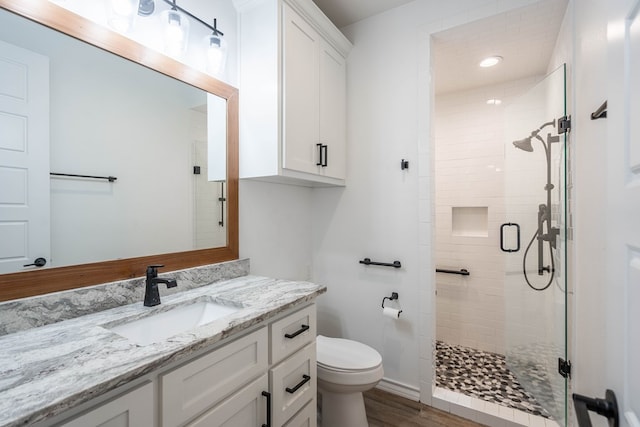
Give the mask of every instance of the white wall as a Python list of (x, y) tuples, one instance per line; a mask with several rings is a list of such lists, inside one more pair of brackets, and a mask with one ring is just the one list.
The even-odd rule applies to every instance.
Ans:
[(312, 199), (312, 188), (248, 180), (241, 180), (239, 188), (239, 219), (240, 229), (239, 242), (241, 258), (250, 257), (251, 273), (278, 278), (298, 280), (309, 280), (311, 267)]
[[(606, 354), (603, 348), (607, 336), (606, 325), (606, 312), (602, 303), (607, 300), (607, 279), (604, 266), (606, 233), (607, 227), (604, 204), (606, 200), (606, 186), (605, 173), (608, 143), (607, 138), (607, 120), (590, 121), (589, 116), (607, 97), (607, 23), (609, 7), (608, 0), (574, 0), (575, 26), (575, 54), (573, 105), (574, 128), (572, 137), (574, 141), (575, 206), (574, 225), (575, 263), (575, 320), (572, 358), (573, 366), (573, 391), (585, 395), (602, 397), (605, 387), (611, 387), (606, 378)], [(594, 421), (601, 422), (600, 417), (593, 417)]]
[[(505, 200), (505, 150), (515, 150), (507, 140), (505, 125), (507, 106), (534, 86), (543, 77), (541, 76), (466, 91), (437, 95), (435, 107), (435, 197), (436, 212), (435, 221), (436, 267), (456, 269), (465, 268), (472, 273), (468, 276), (436, 274), (437, 296), (436, 309), (437, 339), (445, 342), (497, 353), (505, 354), (505, 253), (500, 250), (499, 243), (500, 224), (516, 220), (508, 217), (505, 203), (525, 203), (521, 200)], [(460, 235), (452, 228), (452, 211), (454, 207), (485, 207), (489, 217), (483, 228), (485, 235)], [(533, 196), (533, 208), (529, 210), (535, 226), (537, 203), (544, 201), (545, 165), (544, 154), (539, 152), (537, 158), (533, 153), (517, 158), (518, 167), (533, 164), (539, 171)], [(503, 101), (501, 105), (486, 105), (486, 99), (498, 98)], [(517, 139), (527, 136), (532, 129), (521, 128)], [(514, 245), (515, 239), (507, 239), (507, 245)], [(521, 260), (523, 251), (515, 255)]]

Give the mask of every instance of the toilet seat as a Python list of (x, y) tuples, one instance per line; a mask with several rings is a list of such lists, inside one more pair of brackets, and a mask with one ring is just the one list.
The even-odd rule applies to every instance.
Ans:
[(316, 338), (317, 358), (317, 370), (319, 380), (339, 385), (361, 385), (376, 384), (383, 377), (382, 357), (376, 350), (364, 344), (350, 340), (338, 338), (331, 338), (320, 335)]
[(362, 343), (346, 339), (338, 338), (332, 338), (318, 335), (316, 339), (317, 351), (317, 363), (328, 369), (344, 371), (360, 371), (373, 369), (382, 363), (382, 357), (376, 350)]

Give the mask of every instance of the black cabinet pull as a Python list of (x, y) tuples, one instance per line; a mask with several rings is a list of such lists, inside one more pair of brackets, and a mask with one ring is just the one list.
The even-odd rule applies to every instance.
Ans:
[(284, 334), (285, 338), (292, 339), (306, 331), (309, 330), (310, 326), (309, 325), (305, 325), (303, 324), (300, 329), (295, 332), (291, 334)]
[(318, 143), (317, 142), (316, 147), (318, 147), (318, 160), (316, 164), (317, 166), (326, 167), (327, 167), (328, 163), (328, 145), (324, 144)]
[(289, 393), (293, 394), (305, 384), (310, 381), (311, 377), (308, 375), (304, 375), (303, 373), (303, 380), (296, 385), (295, 387), (291, 388), (287, 387), (285, 390)]
[(23, 267), (27, 267), (32, 266), (41, 267), (45, 266), (47, 262), (45, 258), (39, 257), (40, 258), (36, 258), (33, 263), (23, 265)]
[(267, 400), (266, 405), (267, 424), (262, 424), (262, 427), (271, 427), (271, 393), (264, 391), (261, 392), (262, 396), (266, 397)]
[[(515, 223), (506, 223), (501, 225), (500, 230), (500, 247), (503, 252), (518, 252), (520, 249), (520, 228), (519, 224)], [(516, 226), (516, 235), (517, 239), (516, 244), (516, 249), (510, 248), (506, 248), (504, 244), (504, 227), (513, 227)]]

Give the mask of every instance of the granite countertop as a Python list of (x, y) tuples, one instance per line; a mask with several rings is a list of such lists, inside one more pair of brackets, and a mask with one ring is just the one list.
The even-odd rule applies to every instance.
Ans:
[[(144, 307), (141, 302), (123, 306), (28, 330), (0, 336), (0, 426), (12, 426), (25, 425), (44, 420), (175, 361), (186, 359), (191, 354), (268, 319), (290, 308), (310, 301), (326, 291), (326, 287), (307, 282), (279, 280), (254, 276), (243, 276), (163, 297), (161, 305), (152, 308)], [(101, 326), (110, 325), (167, 309), (171, 306), (186, 304), (196, 298), (208, 298), (223, 304), (238, 304), (242, 307), (234, 313), (186, 333), (180, 334), (159, 343), (139, 346)]]

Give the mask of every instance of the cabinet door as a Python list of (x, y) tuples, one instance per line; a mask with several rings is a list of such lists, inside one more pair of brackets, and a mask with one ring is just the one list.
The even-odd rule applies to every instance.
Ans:
[(316, 146), (319, 142), (319, 63), (319, 34), (289, 6), (284, 2), (283, 7), (283, 96), (283, 168), (310, 173), (319, 173), (319, 150)]
[(320, 46), (319, 95), (319, 140), (325, 147), (323, 163), (327, 165), (320, 170), (323, 175), (335, 178), (344, 179), (346, 175), (346, 61), (339, 53), (322, 39)]
[(163, 427), (173, 427), (183, 425), (187, 421), (198, 415), (226, 397), (231, 393), (267, 370), (268, 333), (265, 327), (257, 331), (227, 344), (180, 367), (160, 377), (161, 409)]
[(227, 426), (231, 427), (238, 426), (258, 426), (267, 425), (267, 416), (266, 397), (261, 394), (268, 391), (268, 381), (267, 374), (264, 375), (243, 388), (218, 405), (217, 405), (192, 422), (188, 424), (188, 427), (210, 427)]
[(152, 426), (154, 423), (154, 398), (153, 387), (151, 383), (147, 384), (112, 400), (68, 422), (61, 424), (61, 427), (118, 427), (141, 426)]

